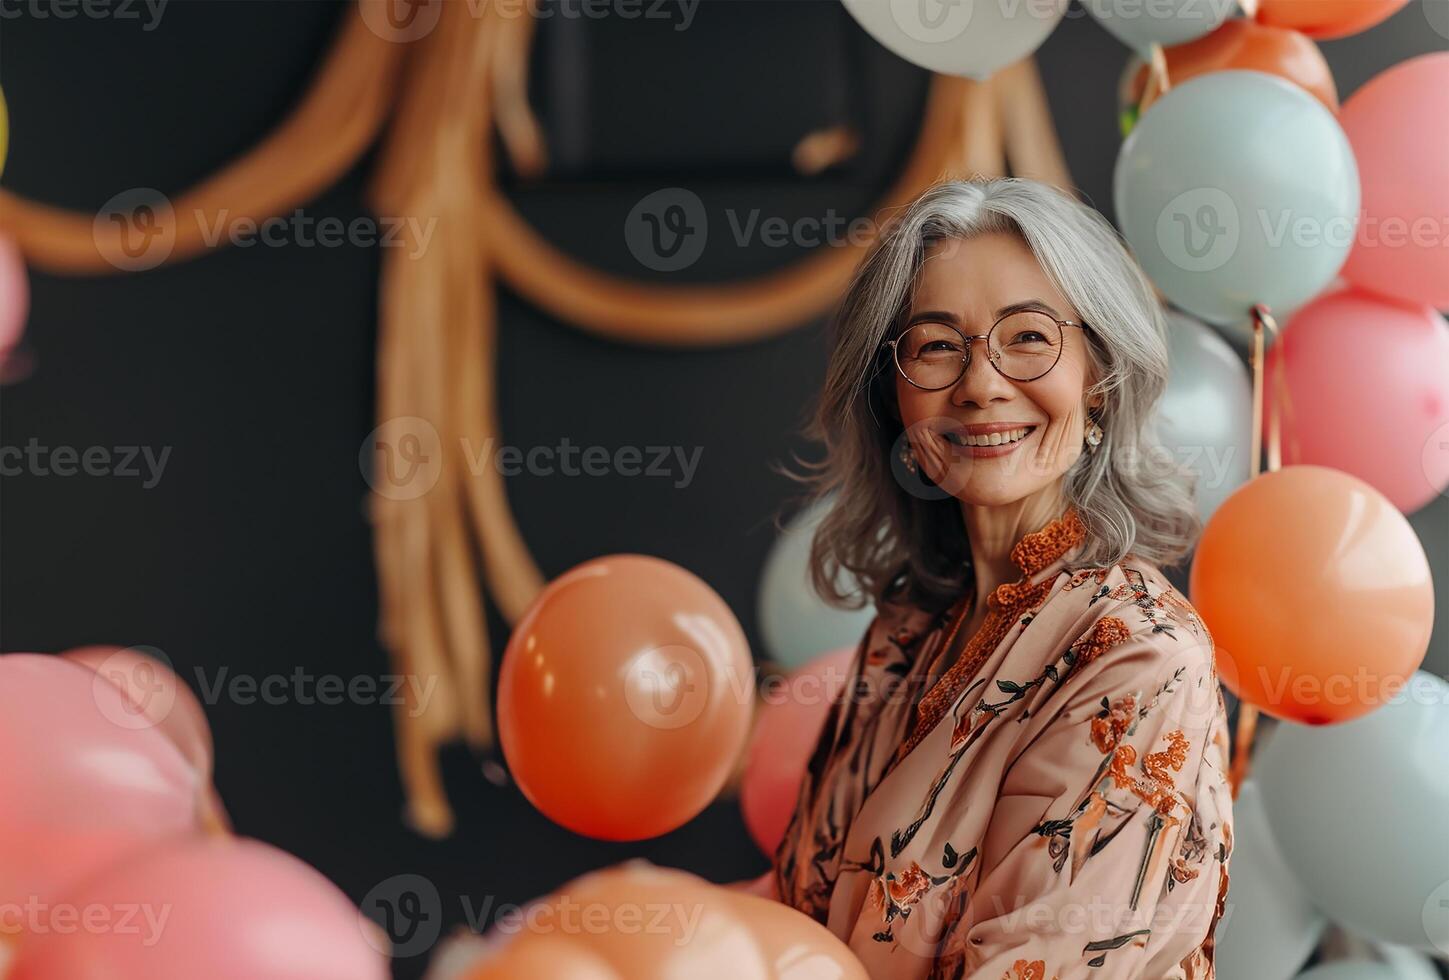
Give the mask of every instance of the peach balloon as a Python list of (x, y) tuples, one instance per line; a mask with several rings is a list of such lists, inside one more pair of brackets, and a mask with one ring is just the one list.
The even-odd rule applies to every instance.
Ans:
[[(1226, 22), (1210, 34), (1193, 41), (1169, 47), (1164, 50), (1170, 83), (1176, 85), (1207, 72), (1235, 69), (1249, 69), (1276, 75), (1305, 89), (1334, 113), (1340, 108), (1336, 84), (1327, 61), (1316, 44), (1298, 32), (1238, 18)], [(1142, 101), (1147, 85), (1149, 69), (1144, 65), (1135, 72), (1128, 94), (1130, 101), (1144, 111), (1158, 99), (1159, 92)]]
[(731, 892), (729, 896), (737, 915), (743, 918), (764, 953), (772, 977), (790, 980), (869, 980), (868, 973), (850, 948), (825, 927), (806, 914), (779, 902), (749, 894)]
[(114, 646), (87, 646), (66, 651), (61, 656), (96, 672), (96, 683), (110, 682), (121, 690), (134, 709), (128, 716), (136, 727), (155, 727), (177, 747), (204, 779), (210, 779), (213, 765), (213, 744), (211, 731), (202, 705), (190, 688), (175, 674), (170, 664), (145, 648), (125, 648)]
[(551, 980), (624, 980), (625, 975), (614, 970), (608, 963), (576, 941), (557, 937), (524, 934), (513, 938), (483, 962), (471, 967), (460, 980), (537, 980), (542, 977)]
[(579, 943), (629, 980), (772, 980), (775, 976), (746, 916), (741, 914), (732, 892), (687, 872), (656, 866), (644, 859), (635, 859), (573, 879), (542, 901), (540, 910), (532, 910), (522, 919), (533, 934), (560, 935)]
[(1267, 362), (1268, 395), (1273, 395), (1280, 365), (1288, 398), (1286, 408), (1275, 399), (1267, 401), (1265, 440), (1271, 418), (1280, 416), (1284, 463), (1316, 464), (1342, 470), (1371, 484), (1406, 514), (1421, 508), (1449, 488), (1449, 323), (1431, 307), (1394, 301), (1352, 287), (1323, 294), (1297, 310), (1270, 351)]
[(1260, 23), (1295, 30), (1315, 39), (1335, 39), (1355, 34), (1377, 25), (1405, 6), (1408, 0), (1259, 0), (1257, 19)]
[(155, 841), (193, 833), (197, 828), (198, 776), (174, 746), (155, 729), (125, 727), (113, 719), (128, 717), (131, 708), (117, 687), (95, 683), (92, 671), (54, 656), (31, 654), (0, 655), (0, 804), (0, 902), (26, 901), (32, 895), (46, 902), (80, 879)]
[(788, 675), (783, 683), (763, 691), (765, 705), (758, 712), (740, 790), (740, 803), (746, 826), (752, 838), (766, 855), (774, 855), (792, 817), (808, 763), (818, 741), (833, 700), (845, 689), (855, 648), (849, 647), (823, 655)]
[(1362, 188), (1362, 211), (1354, 244), (1340, 273), (1349, 282), (1388, 295), (1449, 311), (1449, 124), (1449, 51), (1411, 58), (1375, 76), (1346, 101), (1339, 118), (1357, 160)]
[(1222, 672), (1223, 683), (1243, 700), (1276, 717), (1308, 724), (1341, 722), (1366, 714), (1386, 702), (1408, 681), (1427, 651), (1434, 615), (1433, 583), (1424, 549), (1402, 513), (1372, 486), (1350, 475), (1321, 466), (1297, 465), (1259, 476), (1232, 494), (1211, 517), (1197, 547), (1190, 574), (1190, 598), (1211, 632), (1219, 650), (1231, 651), (1232, 669)]
[(667, 561), (643, 555), (613, 555), (585, 562), (549, 583), (516, 625), (503, 657), (498, 688), (498, 723), (501, 745), (512, 773), (524, 795), (550, 819), (581, 834), (609, 840), (634, 840), (657, 836), (683, 825), (713, 800), (733, 770), (749, 733), (754, 694), (752, 664), (743, 631), (725, 602), (699, 578)]
[(126, 927), (39, 932), (22, 943), (9, 980), (304, 980), (385, 980), (389, 975), (387, 959), (364, 917), (327, 878), (296, 858), (259, 841), (230, 838), (197, 838), (163, 845), (138, 854), (80, 885), (65, 897), (68, 908), (140, 912), (128, 917)]

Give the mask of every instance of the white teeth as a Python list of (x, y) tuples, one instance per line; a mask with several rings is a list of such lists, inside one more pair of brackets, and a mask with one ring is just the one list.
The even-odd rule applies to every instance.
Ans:
[(983, 447), (990, 446), (995, 446), (1018, 441), (1026, 436), (1031, 431), (1033, 427), (1023, 427), (1018, 429), (984, 435), (975, 435), (963, 432), (953, 432), (948, 434), (948, 438), (958, 445)]

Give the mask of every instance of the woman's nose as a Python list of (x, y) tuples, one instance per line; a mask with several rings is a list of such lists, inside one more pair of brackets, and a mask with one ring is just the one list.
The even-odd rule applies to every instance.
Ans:
[(967, 338), (968, 354), (966, 368), (952, 391), (953, 404), (973, 403), (981, 407), (997, 399), (1010, 397), (1012, 391), (1010, 381), (1000, 374), (991, 362), (988, 341), (983, 337)]

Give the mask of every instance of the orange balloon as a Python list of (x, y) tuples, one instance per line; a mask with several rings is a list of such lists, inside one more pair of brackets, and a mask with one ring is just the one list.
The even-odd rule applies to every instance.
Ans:
[(1407, 0), (1260, 0), (1256, 19), (1263, 24), (1295, 30), (1315, 39), (1335, 39), (1358, 33), (1382, 22), (1406, 5)]
[(537, 980), (542, 977), (551, 980), (624, 980), (624, 975), (617, 972), (606, 962), (577, 942), (558, 937), (523, 933), (507, 942), (493, 955), (464, 974), (462, 980)]
[[(1174, 86), (1208, 72), (1235, 69), (1255, 70), (1279, 76), (1305, 89), (1336, 114), (1340, 105), (1335, 81), (1327, 62), (1316, 44), (1298, 32), (1238, 18), (1226, 22), (1213, 32), (1199, 39), (1165, 49), (1169, 81)], [(1143, 103), (1142, 97), (1147, 88), (1148, 69), (1145, 65), (1137, 70), (1127, 94), (1130, 102), (1144, 112), (1161, 94), (1156, 92)]]
[(581, 564), (550, 583), (520, 619), (507, 645), (500, 673), (497, 714), (501, 744), (512, 773), (526, 797), (550, 819), (581, 834), (609, 840), (635, 840), (657, 836), (683, 825), (711, 802), (728, 779), (749, 735), (755, 692), (752, 664), (744, 633), (727, 605), (706, 583), (680, 567), (655, 557), (625, 554), (602, 557)]
[(1198, 545), (1190, 573), (1190, 598), (1214, 636), (1222, 682), (1241, 699), (1279, 718), (1310, 724), (1340, 723), (1365, 714), (1392, 698), (1424, 660), (1433, 624), (1434, 602), (1432, 578), (1423, 547), (1399, 509), (1369, 484), (1336, 469), (1296, 464), (1251, 480), (1228, 498), (1211, 517)]
[(867, 971), (849, 947), (813, 918), (787, 905), (751, 894), (731, 891), (728, 895), (738, 915), (744, 919), (765, 955), (772, 977), (817, 980), (870, 980)]

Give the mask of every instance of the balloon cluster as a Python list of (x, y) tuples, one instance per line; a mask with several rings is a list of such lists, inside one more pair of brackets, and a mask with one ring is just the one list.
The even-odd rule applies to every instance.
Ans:
[(61, 655), (11, 654), (0, 656), (0, 885), (0, 974), (8, 980), (187, 980), (203, 976), (232, 980), (383, 980), (388, 974), (386, 940), (325, 877), (297, 859), (262, 842), (233, 837), (211, 783), (212, 742), (205, 716), (193, 694), (161, 660), (129, 648), (86, 648)]

